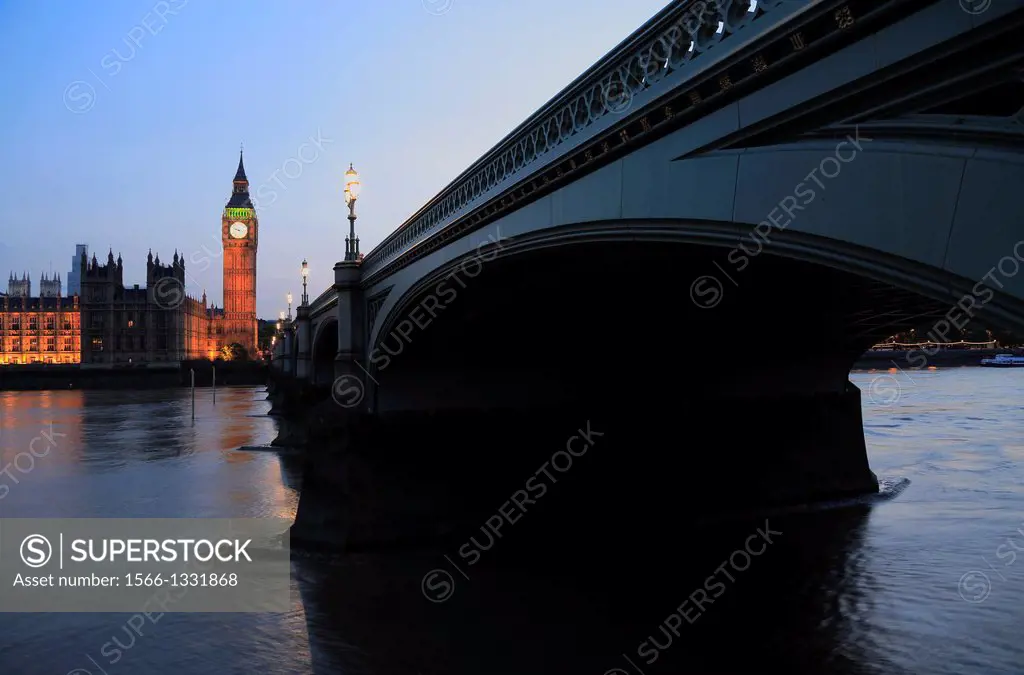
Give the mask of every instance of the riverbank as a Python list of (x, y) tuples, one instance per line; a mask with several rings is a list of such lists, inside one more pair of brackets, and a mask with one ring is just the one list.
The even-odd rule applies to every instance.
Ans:
[(951, 349), (939, 350), (931, 354), (921, 349), (912, 350), (878, 350), (865, 352), (854, 365), (852, 371), (895, 368), (910, 369), (933, 367), (962, 367), (979, 366), (981, 359), (988, 358), (1001, 353), (1012, 353), (1020, 356), (1024, 351), (1020, 349)]
[(196, 360), (177, 363), (120, 365), (112, 367), (103, 367), (57, 364), (36, 364), (0, 367), (0, 390), (128, 389), (154, 389), (190, 386), (193, 371), (197, 388), (212, 386), (216, 369), (216, 384), (220, 386), (243, 385), (261, 385), (267, 383), (269, 366), (263, 361), (230, 362), (222, 361)]

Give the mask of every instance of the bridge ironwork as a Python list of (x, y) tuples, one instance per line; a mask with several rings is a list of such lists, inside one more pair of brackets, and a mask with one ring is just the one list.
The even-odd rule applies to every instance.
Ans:
[[(367, 255), (362, 263), (364, 283), (384, 274), (421, 242), (440, 233), (443, 238), (450, 225), (468, 219), (475, 222), (488, 218), (512, 201), (510, 191), (534, 192), (549, 181), (543, 170), (578, 152), (585, 144), (621, 121), (622, 117), (652, 103), (698, 73), (774, 27), (783, 19), (818, 5), (822, 0), (796, 2), (789, 0), (686, 0), (668, 6), (598, 62), (471, 166)], [(838, 29), (848, 28), (854, 21), (850, 7), (844, 5), (830, 17)], [(596, 158), (590, 149), (571, 159), (567, 172), (574, 172)], [(749, 65), (755, 72), (767, 67), (767, 61), (752, 59)], [(717, 84), (721, 90), (732, 86), (727, 74)], [(789, 46), (793, 49), (803, 49), (803, 36)], [(720, 45), (729, 42), (727, 50)]]

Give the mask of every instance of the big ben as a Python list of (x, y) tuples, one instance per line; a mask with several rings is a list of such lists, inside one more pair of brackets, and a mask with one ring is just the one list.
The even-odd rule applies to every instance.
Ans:
[(224, 315), (224, 330), (223, 345), (238, 343), (243, 346), (251, 359), (255, 356), (257, 340), (256, 295), (256, 272), (258, 237), (258, 223), (255, 209), (249, 194), (249, 184), (244, 169), (242, 151), (234, 179), (232, 193), (224, 209), (222, 220)]

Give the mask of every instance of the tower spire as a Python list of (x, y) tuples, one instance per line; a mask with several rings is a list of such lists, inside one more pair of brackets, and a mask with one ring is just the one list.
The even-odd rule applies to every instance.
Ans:
[(247, 179), (244, 168), (243, 159), (243, 150), (240, 146), (240, 154), (238, 167), (234, 178), (234, 182), (248, 182)]

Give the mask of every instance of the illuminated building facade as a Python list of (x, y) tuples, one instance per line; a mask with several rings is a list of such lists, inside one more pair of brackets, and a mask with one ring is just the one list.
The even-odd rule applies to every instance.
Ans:
[(221, 236), (223, 251), (223, 320), (223, 329), (219, 326), (215, 329), (222, 337), (222, 346), (237, 343), (243, 346), (250, 358), (254, 358), (257, 352), (256, 277), (256, 264), (258, 240), (258, 219), (249, 194), (249, 185), (244, 168), (241, 152), (233, 183), (232, 193), (223, 211), (221, 219)]
[(60, 296), (59, 281), (42, 286), (41, 297), (31, 297), (31, 285), (26, 276), (21, 279), (10, 278), (7, 295), (0, 294), (0, 365), (41, 364), (74, 364), (80, 361), (80, 310), (78, 297), (64, 298)]

